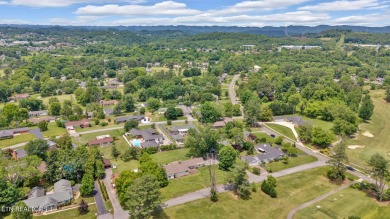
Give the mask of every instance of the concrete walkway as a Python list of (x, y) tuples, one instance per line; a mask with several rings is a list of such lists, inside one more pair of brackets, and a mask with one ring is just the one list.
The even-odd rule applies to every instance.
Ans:
[(344, 189), (355, 183), (362, 181), (360, 180), (356, 180), (358, 181), (351, 182), (347, 184), (341, 186), (323, 195), (319, 196), (316, 198), (299, 206), (288, 213), (287, 219), (292, 219), (293, 217), (298, 211), (310, 206), (322, 200), (323, 200), (328, 197)]

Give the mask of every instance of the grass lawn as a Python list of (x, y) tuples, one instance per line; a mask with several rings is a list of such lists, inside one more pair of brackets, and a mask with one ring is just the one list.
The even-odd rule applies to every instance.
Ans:
[(231, 192), (223, 193), (218, 195), (219, 201), (212, 204), (208, 198), (191, 202), (186, 204), (165, 209), (165, 218), (169, 218), (173, 219), (180, 218), (184, 218), (188, 219), (195, 218), (209, 219), (218, 218), (231, 219), (242, 218), (281, 218), (285, 219), (290, 210), (314, 198), (330, 191), (338, 186), (328, 183), (328, 179), (323, 175), (327, 168), (317, 168), (282, 177), (277, 179), (277, 188), (278, 198), (273, 199), (266, 195), (259, 189), (256, 193), (252, 193), (250, 200), (238, 200)]
[(308, 155), (299, 155), (301, 156), (294, 157), (290, 157), (290, 160), (288, 164), (284, 164), (283, 161), (274, 162), (266, 164), (266, 169), (269, 170), (269, 169), (273, 171), (271, 172), (275, 172), (286, 169), (301, 165), (314, 162), (318, 160), (316, 157)]
[(326, 130), (331, 130), (332, 126), (333, 128), (333, 123), (328, 121), (318, 120), (320, 119), (315, 119), (299, 115), (296, 116), (301, 116), (304, 121), (307, 121), (318, 127), (320, 127)]
[[(162, 194), (164, 200), (169, 200), (169, 199), (183, 195), (187, 193), (194, 192), (198, 190), (206, 188), (210, 186), (210, 179), (208, 169), (208, 167), (203, 167), (198, 169), (197, 168), (197, 173), (179, 178), (174, 179), (170, 180), (168, 186), (160, 190)], [(216, 172), (216, 178), (217, 184), (223, 184), (226, 180), (228, 172), (217, 169)], [(191, 216), (197, 216), (195, 214)], [(202, 218), (201, 216), (196, 218)], [(185, 216), (181, 218), (186, 218)]]
[(39, 98), (39, 94), (35, 94), (37, 95), (31, 95), (34, 97), (38, 98), (43, 101), (44, 104), (47, 105), (50, 98), (53, 97), (57, 97), (61, 103), (65, 100), (69, 100), (75, 103), (76, 103), (76, 99), (74, 94), (68, 94), (52, 96)]
[(151, 155), (151, 156), (155, 162), (156, 161), (158, 164), (162, 164), (161, 165), (170, 163), (174, 161), (185, 160), (190, 159), (190, 158), (186, 156), (190, 150), (187, 148), (183, 149), (179, 149), (170, 151), (162, 152)]
[(84, 215), (80, 215), (77, 208), (70, 210), (65, 211), (52, 214), (49, 215), (37, 216), (33, 218), (44, 219), (66, 219), (70, 218), (85, 219), (94, 219), (96, 218), (95, 214), (97, 213), (97, 209), (95, 204), (91, 205), (89, 205), (89, 211), (88, 213)]
[(48, 124), (48, 130), (42, 133), (44, 136), (46, 138), (58, 136), (61, 136), (67, 134), (66, 128), (58, 127), (55, 122), (51, 122), (49, 123)]
[[(93, 121), (92, 123), (92, 126), (87, 128), (83, 128), (77, 127), (76, 126), (75, 131), (79, 132), (83, 132), (87, 131), (103, 129), (110, 128), (118, 127), (122, 128), (124, 127), (124, 123), (117, 124), (111, 123), (108, 125), (107, 126), (95, 125)], [(103, 122), (103, 120), (100, 121)]]
[(270, 124), (265, 124), (265, 126), (267, 126), (280, 133), (286, 136), (295, 141), (296, 141), (296, 139), (291, 129), (287, 127), (277, 124), (268, 123)]
[[(389, 133), (390, 127), (390, 104), (384, 100), (385, 94), (384, 90), (375, 90), (370, 92), (373, 102), (375, 106), (373, 115), (370, 121), (360, 124), (360, 130), (357, 137), (354, 139), (347, 141), (348, 145), (357, 145), (362, 147), (355, 149), (347, 149), (347, 152), (350, 162), (357, 164), (361, 166), (367, 167), (367, 162), (372, 154), (379, 153), (383, 155), (388, 159), (390, 159), (390, 146), (389, 148), (390, 137)], [(372, 134), (374, 137), (367, 137), (362, 134), (366, 132), (369, 132), (365, 134)]]
[(367, 196), (366, 193), (351, 188), (347, 188), (317, 203), (316, 202), (314, 206), (310, 206), (298, 212), (293, 218), (305, 218), (309, 219), (324, 218), (322, 219), (331, 218), (347, 218), (350, 216), (357, 216), (361, 218), (390, 218), (390, 211), (389, 204), (385, 205), (379, 205), (376, 200)]
[(271, 143), (273, 144), (275, 140), (275, 139), (268, 135), (269, 134), (258, 132), (251, 132), (259, 139), (265, 138), (267, 143)]
[(22, 135), (15, 136), (12, 138), (8, 139), (0, 140), (0, 148), (2, 148), (10, 146), (21, 143), (28, 142), (36, 138), (35, 137), (33, 134), (20, 134)]

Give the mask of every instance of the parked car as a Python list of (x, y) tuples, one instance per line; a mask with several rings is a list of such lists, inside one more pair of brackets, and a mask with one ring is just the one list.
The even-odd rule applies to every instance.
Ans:
[(269, 135), (273, 138), (276, 138), (276, 135), (275, 134), (271, 134)]
[(350, 166), (346, 166), (346, 170), (347, 169), (351, 171), (355, 171), (355, 168), (354, 168)]

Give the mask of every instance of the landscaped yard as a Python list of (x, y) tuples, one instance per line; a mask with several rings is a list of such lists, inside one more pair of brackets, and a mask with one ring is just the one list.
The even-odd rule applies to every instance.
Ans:
[(265, 125), (272, 129), (286, 136), (295, 141), (296, 141), (296, 139), (291, 129), (285, 126), (277, 124), (276, 124), (269, 123)]
[(358, 165), (367, 167), (367, 162), (372, 154), (379, 153), (383, 155), (388, 159), (390, 159), (390, 149), (389, 144), (390, 140), (390, 136), (389, 132), (390, 128), (390, 104), (384, 100), (385, 95), (383, 90), (375, 90), (370, 92), (373, 102), (375, 106), (374, 113), (370, 121), (360, 124), (360, 130), (357, 137), (355, 139), (347, 141), (348, 145), (352, 145), (354, 149), (347, 149), (347, 153), (349, 157), (349, 161)]
[(252, 193), (251, 199), (247, 200), (239, 200), (230, 192), (217, 195), (219, 199), (217, 203), (211, 203), (208, 198), (165, 209), (165, 218), (178, 219), (184, 218), (188, 219), (195, 218), (209, 219), (220, 218), (228, 219), (245, 218), (281, 218), (285, 219), (290, 210), (314, 198), (330, 191), (337, 186), (328, 182), (328, 179), (323, 175), (327, 168), (317, 168), (283, 177), (277, 179), (277, 186), (278, 198), (273, 199), (266, 195), (259, 189), (256, 193)]
[[(174, 179), (170, 180), (168, 186), (160, 190), (162, 194), (164, 200), (166, 200), (192, 192), (209, 187), (210, 185), (210, 179), (208, 169), (208, 167), (197, 168), (197, 173), (179, 178)], [(226, 180), (228, 172), (222, 171), (217, 168), (216, 173), (216, 178), (217, 184), (223, 184)], [(200, 218), (202, 217), (197, 217)]]
[(332, 218), (347, 218), (350, 216), (356, 216), (362, 218), (390, 218), (390, 211), (389, 204), (385, 204), (381, 205), (374, 199), (367, 196), (366, 193), (351, 188), (347, 188), (321, 201), (298, 212), (293, 218), (300, 218), (315, 219), (319, 218), (323, 219)]
[(300, 155), (296, 157), (290, 157), (290, 160), (288, 164), (283, 163), (283, 161), (274, 162), (266, 164), (266, 169), (268, 170), (272, 170), (272, 172), (275, 172), (286, 169), (301, 165), (314, 162), (318, 160), (316, 157), (305, 154), (306, 155)]
[(35, 136), (31, 134), (20, 134), (22, 135), (15, 136), (12, 138), (8, 139), (0, 140), (0, 148), (2, 148), (15, 145), (18, 144), (28, 142), (36, 138), (35, 137)]
[(91, 204), (93, 205), (89, 205), (89, 211), (88, 213), (84, 215), (80, 215), (77, 208), (70, 210), (60, 212), (52, 214), (40, 216), (35, 217), (35, 218), (42, 219), (66, 219), (70, 218), (85, 219), (94, 219), (96, 218), (95, 214), (97, 213), (97, 209), (95, 204)]
[(151, 155), (151, 156), (157, 163), (162, 165), (170, 163), (174, 161), (177, 161), (191, 159), (185, 155), (187, 155), (190, 149), (184, 148), (186, 149), (179, 149), (170, 151), (162, 152)]
[(272, 137), (265, 133), (259, 132), (252, 132), (253, 134), (254, 135), (259, 139), (265, 138), (267, 143), (271, 143), (273, 144), (275, 140)]
[(55, 122), (51, 122), (49, 123), (48, 124), (48, 130), (42, 133), (44, 136), (46, 138), (58, 136), (61, 136), (67, 134), (66, 128), (58, 127)]

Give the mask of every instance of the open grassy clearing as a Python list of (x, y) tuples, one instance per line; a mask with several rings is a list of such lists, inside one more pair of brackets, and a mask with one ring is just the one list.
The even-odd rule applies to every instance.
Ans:
[(381, 205), (376, 201), (372, 198), (367, 196), (366, 193), (351, 188), (347, 188), (321, 201), (298, 212), (293, 218), (304, 218), (311, 219), (324, 218), (322, 219), (331, 218), (347, 218), (350, 216), (357, 216), (361, 218), (390, 218), (390, 211), (389, 204), (385, 205)]
[(95, 214), (97, 213), (97, 209), (95, 204), (91, 205), (89, 205), (89, 211), (88, 213), (84, 215), (80, 215), (77, 208), (65, 211), (47, 215), (39, 216), (34, 217), (34, 218), (41, 219), (66, 219), (70, 218), (87, 219), (94, 219), (96, 218)]
[[(208, 169), (208, 167), (202, 167), (198, 168), (196, 173), (183, 177), (170, 180), (168, 186), (160, 190), (163, 196), (163, 200), (167, 200), (176, 197), (192, 192), (209, 187), (210, 185), (210, 179)], [(216, 178), (217, 184), (221, 184), (225, 182), (228, 172), (217, 169), (216, 172)], [(196, 217), (196, 214), (192, 215)], [(197, 217), (200, 218), (202, 217)]]
[(191, 159), (185, 155), (187, 155), (190, 149), (187, 148), (183, 149), (179, 149), (170, 151), (162, 152), (151, 155), (152, 159), (157, 162), (157, 163), (162, 165), (170, 163), (174, 161), (177, 161)]
[[(47, 105), (49, 101), (49, 100), (51, 97), (55, 97), (59, 99), (58, 100), (62, 103), (65, 100), (69, 100), (77, 104), (76, 99), (74, 94), (66, 94), (53, 96), (45, 97), (40, 97), (39, 93), (31, 96), (39, 99), (42, 100), (45, 105)], [(82, 107), (81, 104), (80, 106)]]
[(290, 157), (290, 160), (288, 164), (283, 163), (283, 161), (274, 162), (266, 164), (266, 169), (275, 172), (286, 169), (301, 165), (314, 162), (318, 160), (316, 157), (305, 154), (300, 154), (296, 157)]
[(311, 124), (312, 124), (318, 127), (320, 127), (326, 130), (331, 130), (332, 126), (333, 128), (333, 123), (331, 122), (321, 120), (317, 119), (310, 118), (305, 116), (298, 115), (296, 116), (301, 116), (304, 121), (308, 121), (310, 125)]
[(0, 140), (0, 148), (8, 147), (11, 146), (22, 143), (28, 142), (36, 138), (35, 137), (35, 136), (31, 134), (20, 134), (22, 135), (15, 136), (12, 138), (8, 139)]
[(269, 143), (273, 144), (275, 140), (275, 139), (270, 136), (267, 134), (259, 132), (253, 132), (254, 135), (259, 139), (265, 138), (267, 143)]
[(251, 199), (247, 200), (238, 200), (231, 192), (219, 194), (219, 201), (212, 204), (208, 198), (165, 209), (165, 218), (169, 218), (173, 219), (180, 218), (200, 218), (205, 219), (210, 218), (235, 218), (281, 218), (285, 219), (289, 211), (302, 204), (314, 198), (330, 191), (337, 186), (328, 182), (328, 180), (324, 175), (326, 168), (321, 167), (309, 170), (282, 177), (277, 179), (277, 186), (278, 198), (273, 199), (266, 195), (259, 189), (256, 193), (252, 193)]
[(390, 159), (390, 137), (389, 133), (390, 127), (390, 103), (386, 103), (384, 99), (385, 92), (382, 90), (375, 90), (370, 92), (371, 96), (375, 106), (374, 113), (370, 121), (360, 124), (360, 130), (357, 137), (355, 139), (351, 139), (347, 141), (348, 145), (354, 145), (359, 147), (352, 149), (347, 149), (347, 153), (349, 157), (349, 161), (358, 165), (367, 167), (367, 162), (372, 154), (379, 153), (383, 155), (388, 159)]
[(55, 122), (52, 122), (48, 123), (48, 130), (43, 132), (42, 133), (45, 138), (53, 137), (58, 136), (66, 135), (67, 133), (66, 129), (61, 127), (58, 127)]
[(271, 128), (276, 131), (286, 136), (295, 141), (296, 141), (296, 139), (291, 129), (285, 126), (277, 124), (268, 123), (265, 125), (269, 127), (270, 128)]

